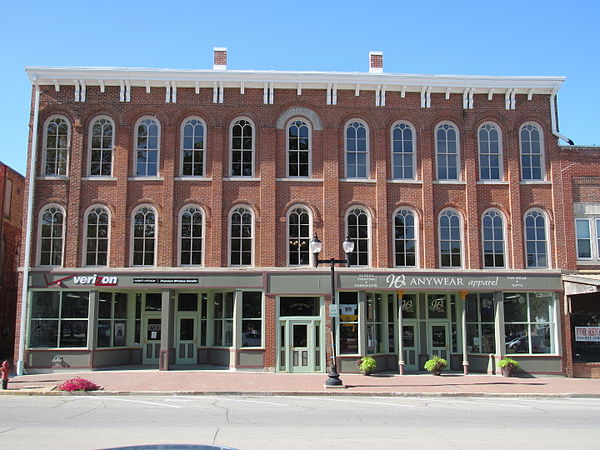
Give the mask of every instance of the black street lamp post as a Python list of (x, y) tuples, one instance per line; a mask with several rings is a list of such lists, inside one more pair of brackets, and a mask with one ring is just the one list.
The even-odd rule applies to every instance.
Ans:
[[(331, 302), (337, 306), (338, 304), (335, 293), (335, 264), (345, 264), (350, 268), (350, 254), (354, 249), (354, 242), (350, 240), (348, 235), (342, 244), (342, 247), (346, 255), (346, 259), (337, 259), (333, 258), (320, 260), (318, 257), (322, 249), (322, 244), (315, 232), (310, 244), (310, 248), (314, 256), (314, 264), (316, 268), (320, 264), (329, 264), (331, 268)], [(325, 386), (342, 386), (343, 384), (337, 371), (336, 356), (337, 356), (336, 347), (336, 315), (331, 314), (332, 324), (332, 349), (331, 364)]]

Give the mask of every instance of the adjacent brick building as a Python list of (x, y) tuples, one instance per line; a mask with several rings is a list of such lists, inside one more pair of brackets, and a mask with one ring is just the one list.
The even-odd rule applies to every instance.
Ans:
[[(338, 366), (344, 371), (355, 371), (359, 356), (374, 355), (381, 370), (418, 370), (431, 355), (447, 356), (453, 369), (495, 372), (495, 362), (510, 352), (529, 373), (564, 373), (562, 271), (578, 269), (564, 224), (571, 216), (570, 205), (563, 202), (565, 148), (559, 146), (555, 98), (563, 77), (501, 77), (396, 75), (383, 72), (383, 54), (369, 54), (369, 73), (228, 71), (226, 49), (216, 49), (214, 70), (172, 70), (117, 68), (27, 68), (33, 89), (29, 158), (36, 162), (28, 187), (34, 190), (29, 243), (23, 251), (26, 285), (22, 311), (27, 327), (18, 344), (20, 369), (95, 367), (144, 363), (168, 369), (170, 365), (213, 365), (281, 371), (325, 371), (329, 360), (333, 317)], [(347, 236), (355, 248), (347, 255), (351, 267), (313, 266), (317, 258), (343, 258), (342, 243)], [(330, 276), (335, 280), (337, 312), (332, 303)], [(320, 256), (311, 253), (317, 238), (323, 243)]]

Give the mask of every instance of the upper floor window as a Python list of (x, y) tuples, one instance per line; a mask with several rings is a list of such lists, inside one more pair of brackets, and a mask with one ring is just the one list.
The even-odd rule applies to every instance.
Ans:
[(309, 126), (303, 120), (294, 120), (289, 125), (287, 130), (288, 134), (287, 158), (288, 168), (288, 176), (293, 177), (307, 177), (311, 175), (311, 139)]
[(65, 230), (65, 214), (61, 207), (52, 205), (45, 208), (42, 212), (40, 218), (39, 260), (39, 265), (58, 266), (62, 266), (63, 262), (63, 245)]
[(292, 209), (288, 215), (288, 262), (290, 266), (308, 265), (310, 262), (310, 250), (309, 245), (311, 237), (310, 228), (310, 216), (308, 211), (305, 207), (299, 206)]
[(503, 217), (497, 210), (490, 210), (485, 212), (482, 219), (483, 251), (484, 267), (489, 268), (501, 268), (505, 267), (505, 249), (504, 230)]
[(254, 151), (255, 147), (254, 140), (254, 128), (251, 122), (246, 119), (239, 119), (233, 125), (231, 131), (231, 177), (250, 177), (254, 176)]
[(357, 121), (353, 121), (347, 124), (345, 132), (346, 175), (347, 178), (368, 178), (368, 135), (366, 126), (361, 122)]
[(205, 126), (203, 122), (196, 118), (190, 118), (182, 124), (181, 135), (182, 157), (182, 176), (204, 176), (205, 164)]
[(89, 172), (91, 176), (111, 176), (112, 172), (114, 137), (114, 126), (111, 120), (105, 117), (99, 117), (90, 125), (90, 136), (89, 143), (90, 161)]
[(253, 215), (250, 209), (244, 206), (235, 208), (231, 213), (230, 218), (230, 265), (235, 266), (249, 266), (253, 264)]
[(440, 263), (441, 267), (454, 267), (458, 268), (462, 267), (462, 240), (461, 219), (458, 213), (451, 209), (446, 209), (439, 215), (439, 231), (440, 253)]
[(86, 218), (85, 249), (85, 265), (90, 266), (104, 266), (108, 265), (109, 235), (110, 227), (109, 213), (106, 208), (101, 206), (97, 206), (88, 211)]
[(436, 148), (437, 180), (458, 180), (460, 163), (459, 158), (459, 151), (458, 132), (454, 125), (449, 123), (441, 123), (436, 129)]
[(138, 122), (136, 129), (136, 168), (135, 170), (136, 176), (157, 176), (158, 172), (160, 145), (160, 126), (158, 120), (151, 118), (144, 118)]
[(203, 265), (203, 234), (204, 222), (202, 210), (196, 206), (192, 205), (184, 208), (181, 214), (180, 225), (180, 265)]
[(546, 217), (541, 211), (535, 210), (531, 210), (525, 216), (525, 239), (527, 263), (527, 267), (534, 268), (544, 268), (548, 267), (548, 246), (546, 226)]
[(478, 137), (479, 151), (479, 174), (480, 180), (502, 180), (502, 154), (500, 134), (498, 127), (494, 124), (490, 123), (485, 123), (479, 129)]
[(55, 117), (48, 121), (45, 128), (44, 144), (45, 164), (44, 174), (51, 176), (67, 176), (68, 157), (70, 142), (70, 126), (66, 119), (59, 117)]
[(415, 179), (415, 134), (411, 126), (407, 123), (401, 122), (394, 125), (392, 129), (392, 175), (393, 179)]
[(132, 246), (132, 264), (135, 266), (151, 266), (155, 265), (156, 247), (156, 214), (154, 210), (146, 205), (137, 209), (134, 214), (133, 219)]
[(521, 128), (520, 133), (521, 163), (522, 180), (543, 180), (545, 175), (544, 166), (543, 144), (540, 129), (536, 124), (526, 124)]
[(353, 208), (346, 214), (346, 231), (349, 238), (351, 240), (355, 243), (354, 251), (349, 255), (351, 266), (369, 266), (369, 260), (370, 235), (369, 228), (369, 217), (366, 211), (361, 208)]
[(411, 211), (407, 209), (401, 209), (396, 212), (394, 216), (394, 262), (396, 267), (416, 267), (417, 246), (416, 233), (416, 223), (415, 214)]

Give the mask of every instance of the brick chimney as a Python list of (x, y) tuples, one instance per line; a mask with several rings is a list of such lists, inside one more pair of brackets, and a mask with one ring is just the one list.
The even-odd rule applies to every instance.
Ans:
[(219, 47), (214, 47), (214, 57), (213, 70), (227, 70), (227, 48)]
[(369, 73), (383, 73), (383, 52), (379, 51), (370, 51), (369, 54)]

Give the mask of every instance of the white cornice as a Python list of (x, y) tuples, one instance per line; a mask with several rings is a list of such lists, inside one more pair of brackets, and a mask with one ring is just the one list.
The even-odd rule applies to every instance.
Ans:
[(243, 82), (245, 88), (262, 88), (265, 83), (272, 83), (276, 89), (292, 89), (297, 90), (300, 82), (303, 89), (327, 89), (328, 85), (336, 84), (338, 90), (356, 90), (358, 85), (363, 90), (376, 91), (378, 86), (384, 86), (386, 91), (411, 92), (420, 92), (425, 85), (433, 93), (461, 92), (471, 88), (473, 93), (505, 92), (509, 90), (525, 94), (548, 94), (560, 88), (566, 77), (494, 76), (425, 75), (378, 73), (338, 72), (305, 72), (214, 70), (187, 70), (139, 68), (89, 67), (26, 67), (25, 69), (31, 81), (41, 85), (72, 84), (72, 80), (85, 81), (86, 86), (119, 86), (125, 79), (134, 87), (164, 87), (166, 82), (174, 82), (179, 88), (196, 88), (211, 87), (216, 82), (227, 88), (239, 88)]

